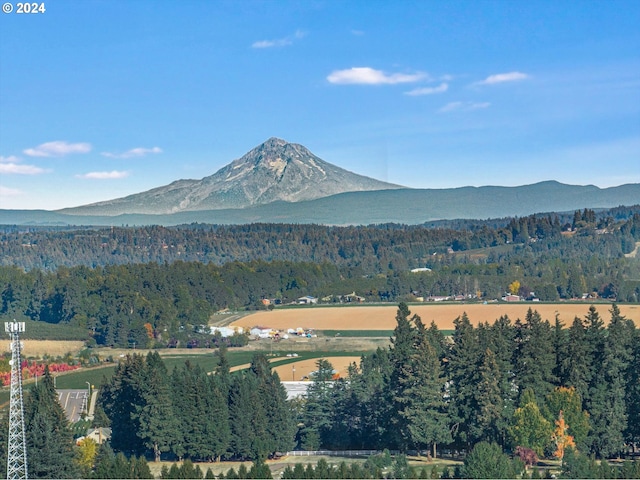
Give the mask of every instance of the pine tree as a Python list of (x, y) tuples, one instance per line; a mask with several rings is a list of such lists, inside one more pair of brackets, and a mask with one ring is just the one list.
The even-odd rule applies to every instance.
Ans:
[(479, 382), (477, 386), (476, 401), (478, 408), (470, 424), (469, 434), (472, 438), (492, 442), (504, 443), (504, 438), (506, 431), (506, 420), (504, 417), (504, 406), (503, 393), (501, 388), (500, 381), (503, 377), (498, 365), (495, 354), (489, 348), (484, 352), (482, 364), (479, 369)]
[(451, 441), (449, 426), (449, 421), (444, 398), (446, 380), (443, 375), (441, 362), (425, 328), (418, 318), (417, 343), (408, 363), (403, 366), (399, 380), (402, 396), (396, 400), (404, 408), (399, 412), (406, 422), (410, 441), (419, 451), (422, 447), (431, 445), (433, 449), (433, 456), (436, 457), (436, 444)]
[(9, 424), (8, 411), (0, 412), (0, 478), (7, 478), (7, 468), (8, 440)]
[(264, 414), (264, 437), (262, 442), (265, 449), (264, 454), (269, 455), (279, 451), (285, 452), (293, 448), (295, 432), (294, 416), (287, 402), (287, 394), (277, 373), (272, 371), (266, 356), (262, 354), (256, 354), (253, 360), (249, 371), (256, 377), (258, 397), (262, 403), (262, 410)]
[(632, 359), (632, 340), (635, 334), (635, 327), (633, 323), (621, 316), (618, 307), (614, 304), (611, 310), (611, 320), (609, 324), (603, 346), (601, 367), (596, 374), (591, 390), (590, 409), (592, 425), (592, 431), (590, 436), (592, 453), (602, 457), (606, 457), (621, 452), (624, 447), (624, 433), (627, 428), (627, 408), (625, 400), (627, 368)]
[(631, 341), (631, 346), (632, 356), (628, 366), (626, 375), (627, 381), (626, 392), (627, 418), (628, 416), (627, 429), (625, 432), (625, 438), (628, 443), (636, 442), (640, 442), (640, 330), (636, 329)]
[(393, 365), (388, 391), (389, 399), (389, 404), (393, 406), (390, 412), (391, 416), (389, 422), (391, 427), (388, 432), (390, 443), (403, 451), (408, 447), (410, 436), (406, 419), (400, 413), (404, 407), (402, 402), (405, 397), (404, 386), (401, 379), (405, 369), (411, 361), (416, 341), (416, 331), (412, 324), (413, 319), (409, 320), (410, 311), (406, 303), (400, 303), (396, 315), (396, 325), (392, 339), (389, 355)]
[(480, 364), (481, 355), (477, 333), (465, 313), (454, 321), (455, 330), (453, 336), (453, 341), (449, 353), (449, 361), (446, 368), (448, 377), (451, 383), (449, 395), (450, 401), (450, 416), (454, 424), (454, 439), (460, 445), (467, 447), (471, 445), (473, 439), (469, 431), (472, 418), (478, 410), (476, 391), (476, 386), (478, 382), (478, 368)]
[(212, 396), (210, 379), (199, 365), (193, 366), (187, 361), (178, 378), (174, 378), (174, 400), (181, 396), (181, 401), (178, 406), (179, 410), (176, 415), (182, 432), (178, 437), (182, 442), (184, 449), (184, 455), (192, 459), (209, 460), (216, 456), (214, 449), (217, 443), (216, 432), (216, 423), (218, 419), (213, 417), (210, 409)]
[(139, 411), (146, 404), (143, 395), (143, 382), (145, 367), (144, 357), (135, 354), (129, 355), (119, 362), (111, 379), (100, 388), (99, 402), (111, 422), (112, 433), (111, 444), (114, 450), (134, 454), (142, 454), (146, 448), (137, 433), (140, 429), (139, 416)]
[(157, 352), (147, 354), (143, 378), (142, 389), (143, 404), (138, 407), (137, 416), (140, 427), (137, 433), (147, 448), (153, 451), (155, 462), (160, 462), (161, 453), (170, 451), (171, 447), (178, 441), (178, 426), (172, 401), (173, 397), (166, 367)]
[(232, 419), (231, 425), (231, 451), (233, 456), (242, 459), (254, 459), (261, 455), (267, 456), (269, 447), (265, 445), (266, 429), (266, 414), (263, 410), (262, 400), (258, 397), (258, 382), (254, 375), (245, 374), (239, 375), (233, 375), (229, 400), (229, 414)]
[(58, 402), (53, 380), (47, 367), (45, 367), (44, 376), (37, 386), (33, 387), (25, 399), (24, 412), (26, 440), (29, 454), (29, 462), (28, 467), (30, 478), (77, 478), (79, 471), (74, 460), (73, 449), (74, 445), (73, 436), (63, 410)]
[(228, 452), (231, 439), (231, 432), (228, 401), (229, 389), (228, 379), (226, 379), (222, 376), (215, 375), (209, 377), (211, 397), (209, 403), (209, 411), (215, 431), (212, 437), (212, 451), (217, 461)]
[(358, 406), (359, 428), (358, 436), (359, 448), (386, 448), (389, 443), (388, 439), (391, 419), (393, 414), (393, 404), (389, 394), (389, 386), (393, 366), (387, 349), (378, 348), (374, 353), (363, 356), (360, 365), (360, 373), (350, 376), (349, 380), (352, 391)]
[(567, 340), (562, 357), (560, 361), (560, 384), (567, 387), (574, 387), (582, 399), (587, 398), (589, 391), (589, 386), (593, 374), (592, 369), (592, 364), (594, 360), (593, 352), (588, 342), (585, 327), (583, 322), (580, 318), (576, 317), (567, 332)]
[(548, 321), (543, 321), (539, 313), (529, 309), (525, 318), (525, 323), (516, 322), (516, 334), (517, 347), (514, 361), (516, 373), (516, 382), (521, 393), (528, 388), (534, 391), (539, 404), (543, 402), (547, 394), (553, 390), (556, 379), (553, 374), (556, 362), (553, 344), (553, 332)]

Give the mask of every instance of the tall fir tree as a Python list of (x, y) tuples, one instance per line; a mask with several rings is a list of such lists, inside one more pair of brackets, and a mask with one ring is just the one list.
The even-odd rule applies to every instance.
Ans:
[(359, 405), (361, 426), (359, 435), (361, 448), (371, 448), (382, 449), (388, 446), (388, 432), (391, 427), (391, 420), (393, 412), (393, 404), (388, 392), (393, 366), (388, 349), (379, 348), (374, 352), (362, 357), (360, 365), (360, 373), (350, 378), (350, 384)]
[(632, 341), (635, 331), (633, 322), (621, 316), (619, 309), (615, 303), (611, 309), (611, 320), (606, 330), (606, 335), (603, 346), (601, 367), (596, 374), (591, 390), (590, 408), (592, 429), (590, 436), (591, 450), (595, 455), (605, 458), (621, 452), (624, 448), (624, 433), (627, 428), (627, 411), (625, 395), (627, 388), (626, 380), (627, 369), (632, 359)]
[(409, 442), (419, 450), (427, 446), (431, 446), (434, 459), (436, 455), (436, 448), (437, 444), (451, 441), (449, 421), (445, 399), (445, 388), (446, 380), (443, 374), (443, 368), (437, 350), (438, 342), (434, 347), (433, 338), (417, 316), (416, 321), (416, 333), (417, 342), (408, 363), (403, 366), (399, 380), (402, 390), (402, 396), (396, 400), (403, 407), (399, 414), (407, 421)]
[(146, 448), (152, 451), (156, 462), (160, 462), (161, 454), (170, 451), (172, 446), (177, 442), (179, 433), (178, 423), (173, 405), (173, 397), (167, 369), (164, 363), (157, 352), (147, 354), (143, 376), (142, 391), (143, 403), (138, 406), (137, 417), (140, 427), (137, 434), (143, 442)]
[(493, 350), (487, 349), (484, 353), (482, 362), (479, 368), (479, 380), (476, 393), (476, 403), (478, 407), (470, 423), (469, 433), (471, 438), (477, 441), (495, 442), (504, 446), (506, 437), (507, 419), (505, 415), (505, 403), (503, 391), (500, 383), (503, 376)]
[(389, 403), (394, 406), (391, 411), (390, 426), (388, 433), (388, 439), (394, 447), (404, 451), (408, 448), (410, 435), (407, 420), (399, 413), (404, 409), (403, 400), (406, 396), (404, 391), (405, 387), (402, 381), (403, 372), (409, 364), (413, 355), (416, 341), (416, 330), (413, 324), (416, 317), (409, 319), (410, 311), (406, 303), (399, 303), (396, 315), (396, 325), (391, 341), (390, 356), (393, 366), (391, 374), (388, 393), (389, 397)]
[(80, 472), (74, 460), (73, 450), (74, 446), (73, 436), (64, 412), (58, 401), (53, 379), (47, 366), (41, 381), (26, 395), (24, 409), (26, 444), (28, 455), (28, 473), (31, 478), (77, 478)]
[(556, 363), (553, 340), (553, 331), (548, 321), (543, 321), (539, 313), (529, 309), (525, 317), (525, 322), (516, 321), (516, 337), (517, 347), (515, 353), (514, 363), (516, 374), (515, 379), (521, 394), (528, 388), (535, 392), (537, 404), (542, 404), (547, 394), (552, 391), (557, 380), (553, 374)]
[(307, 449), (315, 444), (317, 450), (321, 445), (327, 447), (331, 446), (332, 426), (333, 411), (335, 410), (334, 399), (332, 392), (331, 380), (333, 375), (333, 366), (327, 359), (320, 359), (316, 361), (316, 369), (312, 381), (307, 390), (303, 420), (304, 426), (301, 432), (302, 440)]
[(285, 452), (293, 448), (294, 444), (295, 428), (293, 413), (287, 401), (287, 393), (279, 378), (277, 372), (272, 371), (269, 362), (264, 354), (255, 354), (249, 371), (256, 377), (259, 398), (262, 403), (262, 409), (265, 413), (265, 424), (264, 429), (265, 435), (263, 443), (267, 455), (271, 455), (277, 452)]
[(136, 455), (141, 454), (147, 449), (138, 434), (140, 430), (139, 411), (145, 404), (142, 387), (145, 369), (145, 361), (143, 355), (128, 355), (119, 362), (111, 379), (101, 387), (99, 395), (99, 403), (110, 420), (112, 431), (111, 444), (114, 450)]
[(594, 370), (598, 366), (602, 366), (604, 359), (604, 348), (606, 333), (604, 322), (597, 311), (595, 306), (591, 305), (584, 319), (585, 337), (585, 341), (587, 349), (589, 372), (589, 384), (586, 392), (581, 392), (577, 385), (578, 390), (583, 396), (583, 400), (588, 410), (590, 410), (591, 399), (597, 380)]
[(450, 382), (449, 395), (450, 401), (449, 406), (450, 416), (453, 423), (452, 429), (454, 436), (454, 440), (459, 447), (468, 448), (473, 444), (473, 438), (470, 434), (470, 426), (472, 418), (478, 410), (476, 391), (476, 386), (478, 382), (478, 369), (481, 358), (481, 352), (477, 332), (471, 324), (465, 312), (461, 317), (455, 318), (453, 340), (449, 352), (446, 370)]
[(589, 387), (592, 377), (592, 365), (594, 361), (593, 351), (588, 342), (585, 327), (583, 322), (579, 317), (575, 317), (574, 321), (568, 329), (567, 334), (567, 341), (560, 362), (560, 384), (566, 387), (574, 387), (583, 400), (587, 398), (589, 393)]
[(625, 394), (627, 409), (627, 428), (625, 432), (625, 438), (628, 443), (636, 443), (640, 442), (640, 330), (636, 328), (634, 334), (631, 340), (631, 346), (632, 356), (628, 366), (626, 375), (627, 381), (626, 394)]

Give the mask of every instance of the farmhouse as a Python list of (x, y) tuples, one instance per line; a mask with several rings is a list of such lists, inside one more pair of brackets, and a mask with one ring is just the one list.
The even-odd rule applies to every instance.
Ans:
[(297, 299), (297, 303), (300, 304), (317, 304), (318, 300), (316, 297), (309, 296), (305, 296)]
[(341, 296), (341, 301), (347, 303), (364, 303), (366, 299), (364, 297), (356, 295), (355, 290), (354, 292), (344, 295)]
[(502, 300), (508, 302), (517, 302), (521, 301), (521, 297), (517, 295), (507, 295), (503, 297), (502, 296)]
[(98, 428), (92, 428), (88, 430), (87, 434), (76, 439), (76, 444), (77, 444), (86, 438), (93, 440), (96, 444), (100, 445), (110, 440), (111, 436), (111, 429), (104, 427), (100, 427)]
[(210, 329), (210, 334), (215, 335), (216, 332), (219, 332), (222, 337), (225, 338), (233, 336), (236, 333), (243, 333), (243, 328), (241, 327), (237, 327), (233, 328), (229, 327), (219, 327), (211, 326)]

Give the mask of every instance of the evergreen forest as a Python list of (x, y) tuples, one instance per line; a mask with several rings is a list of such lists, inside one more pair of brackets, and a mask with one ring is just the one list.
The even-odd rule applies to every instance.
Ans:
[[(112, 427), (111, 443), (92, 454), (90, 464), (82, 464), (84, 448), (73, 446), (68, 425), (56, 400), (50, 373), (27, 396), (25, 412), (32, 478), (73, 478), (78, 475), (109, 479), (115, 470), (132, 478), (148, 478), (147, 460), (190, 461), (163, 471), (162, 478), (183, 478), (182, 468), (202, 478), (191, 462), (229, 459), (254, 461), (253, 473), (230, 471), (228, 478), (265, 478), (264, 461), (292, 449), (353, 449), (396, 450), (393, 462), (382, 454), (359, 466), (342, 465), (327, 477), (325, 464), (289, 467), (285, 478), (380, 478), (383, 467), (387, 478), (417, 478), (418, 473), (408, 466), (404, 454), (420, 454), (431, 458), (463, 452), (464, 464), (453, 470), (422, 472), (430, 478), (514, 478), (543, 458), (560, 459), (562, 478), (635, 478), (639, 463), (606, 463), (634, 451), (640, 437), (640, 330), (613, 305), (604, 317), (592, 306), (587, 314), (567, 325), (542, 319), (534, 309), (515, 321), (505, 317), (474, 327), (464, 315), (456, 319), (453, 337), (445, 337), (434, 324), (428, 326), (403, 303), (399, 303), (391, 345), (363, 356), (358, 364), (351, 364), (347, 378), (332, 380), (333, 365), (321, 358), (305, 399), (287, 400), (283, 385), (264, 354), (258, 352), (247, 370), (230, 373), (224, 346), (218, 350), (216, 371), (206, 372), (187, 363), (169, 372), (157, 352), (124, 357), (101, 389), (95, 423)], [(541, 473), (530, 469), (532, 479)]]
[(91, 341), (98, 345), (166, 346), (172, 341), (197, 331), (217, 310), (249, 310), (263, 308), (263, 299), (286, 305), (307, 294), (331, 303), (354, 291), (368, 302), (395, 302), (442, 296), (481, 301), (499, 299), (508, 292), (543, 301), (579, 299), (585, 296), (619, 302), (637, 302), (640, 298), (640, 259), (635, 256), (640, 238), (640, 207), (621, 208), (599, 212), (586, 209), (570, 215), (536, 216), (489, 221), (459, 221), (427, 226), (382, 225), (366, 227), (332, 227), (312, 225), (272, 225), (156, 227), (68, 230), (45, 230), (21, 231), (5, 226), (0, 242), (0, 317), (66, 325), (90, 334)]

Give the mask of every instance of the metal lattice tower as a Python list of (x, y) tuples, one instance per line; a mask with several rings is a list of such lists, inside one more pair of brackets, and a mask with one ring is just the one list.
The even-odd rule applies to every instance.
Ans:
[(25, 322), (5, 322), (5, 332), (9, 334), (11, 341), (11, 349), (12, 353), (11, 366), (10, 406), (9, 421), (8, 449), (7, 460), (7, 480), (19, 480), (28, 478), (27, 471), (27, 458), (22, 389), (21, 352), (21, 343), (19, 338), (19, 334), (25, 331)]

